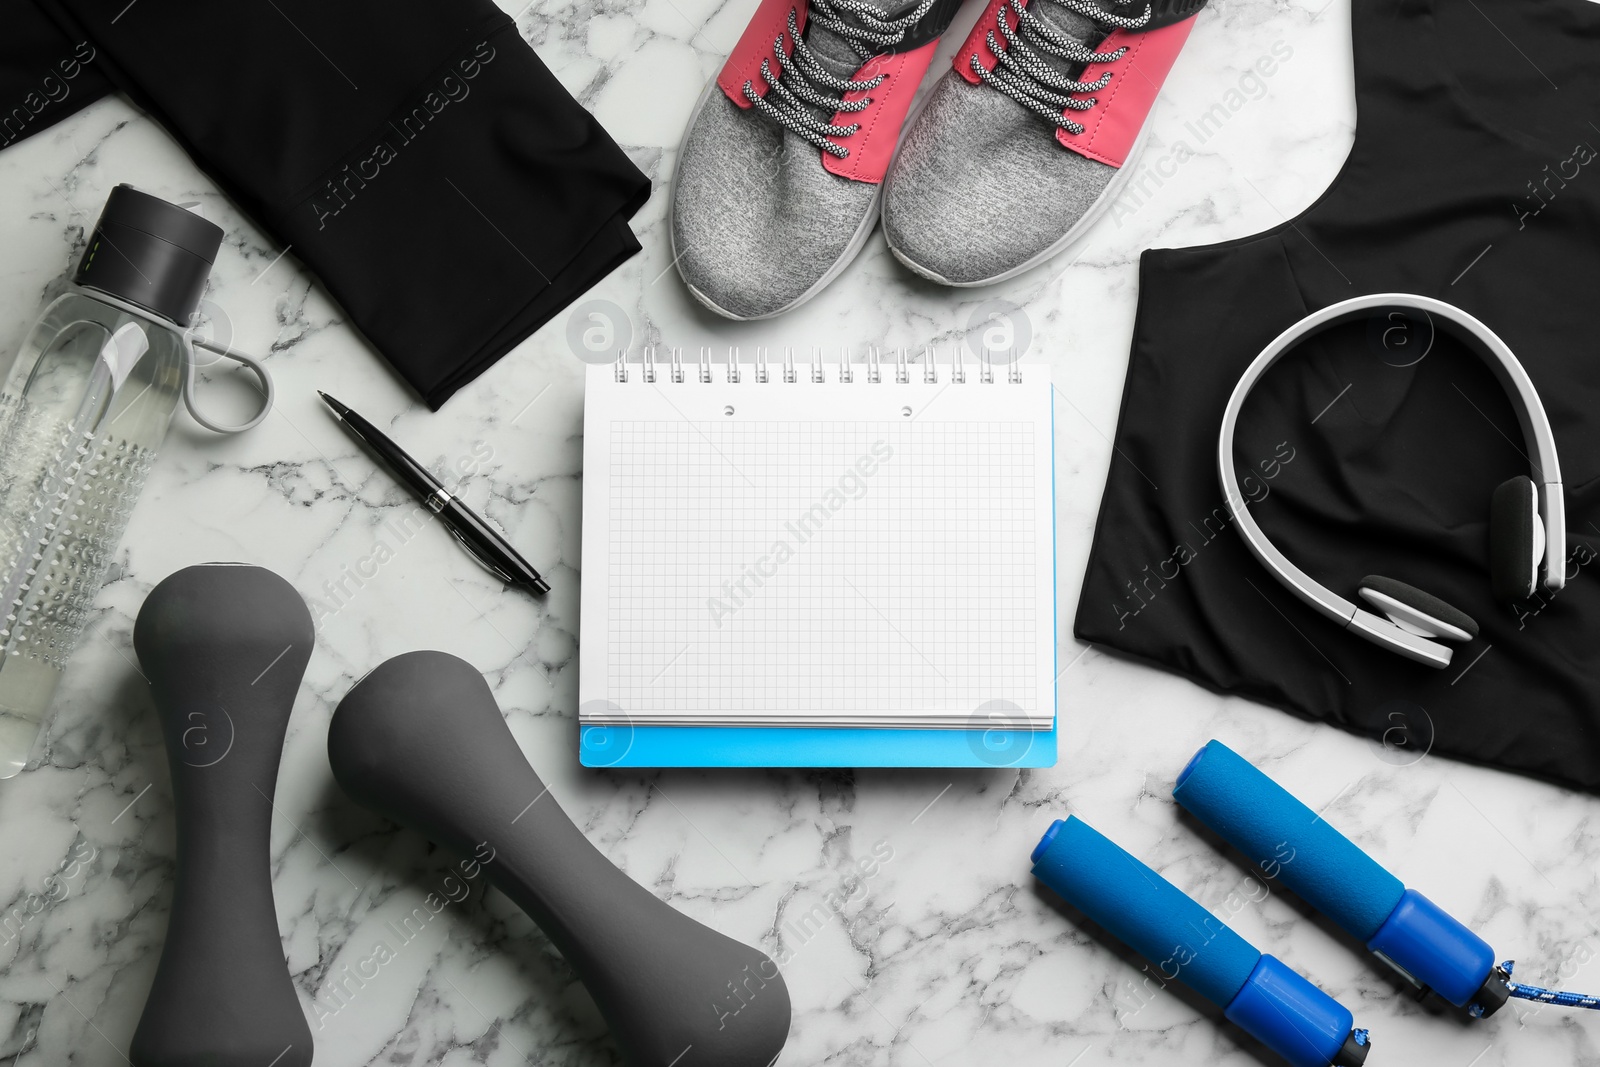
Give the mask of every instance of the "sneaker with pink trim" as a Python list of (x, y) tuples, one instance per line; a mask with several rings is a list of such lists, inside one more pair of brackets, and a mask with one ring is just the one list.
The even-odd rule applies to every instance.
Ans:
[(679, 153), (672, 204), (671, 233), (676, 266), (692, 294), (708, 308), (733, 319), (765, 318), (789, 310), (815, 295), (845, 268), (862, 247), (878, 219), (883, 178), (898, 145), (908, 111), (937, 45), (962, 0), (763, 0), (734, 50), (696, 107)]
[(945, 285), (970, 286), (1002, 281), (1039, 265), (1074, 243), (1118, 195), (1127, 177), (1147, 116), (1205, 0), (992, 0), (911, 125), (885, 184), (882, 215), (889, 248), (911, 270)]

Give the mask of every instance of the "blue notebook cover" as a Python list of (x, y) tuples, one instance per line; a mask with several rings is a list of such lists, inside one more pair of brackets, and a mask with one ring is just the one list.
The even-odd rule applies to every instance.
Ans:
[(911, 767), (1034, 768), (1055, 765), (1057, 731), (838, 728), (585, 726), (580, 728), (580, 763), (586, 767)]
[[(720, 366), (712, 383), (691, 371), (687, 381), (647, 382), (636, 363), (628, 381), (619, 381), (612, 367), (591, 367), (586, 385), (583, 621), (580, 657), (579, 761), (585, 767), (1047, 767), (1057, 760), (1055, 550), (1053, 415), (1047, 367), (1014, 368), (997, 370), (1002, 379), (983, 383), (969, 366), (965, 383), (919, 388), (924, 368), (912, 365), (917, 382), (883, 380), (869, 384), (859, 363), (847, 384), (832, 366), (820, 371), (828, 386), (815, 389), (817, 371), (807, 365), (762, 391), (753, 368), (745, 366), (739, 383), (727, 381)], [(802, 436), (819, 424), (806, 405), (827, 391), (829, 409), (862, 422), (824, 421), (829, 437), (796, 437), (795, 452), (821, 455), (816, 440), (833, 440), (870, 422), (872, 408), (840, 411), (839, 389), (904, 418), (928, 414), (928, 426), (953, 426), (942, 438), (957, 455), (991, 426), (980, 419), (993, 405), (978, 405), (979, 418), (963, 417), (972, 407), (950, 403), (966, 389), (1044, 391), (1017, 409), (1029, 409), (1039, 434), (1027, 440), (1048, 473), (1048, 529), (1031, 531), (1047, 541), (1048, 582), (1037, 585), (1040, 600), (1048, 589), (1049, 682), (1038, 685), (1048, 703), (1049, 729), (1020, 729), (1021, 704), (1007, 699), (985, 701), (959, 726), (925, 727), (816, 725), (657, 725), (660, 716), (674, 707), (671, 699), (655, 699), (649, 725), (633, 721), (627, 706), (673, 684), (685, 686), (684, 708), (724, 690), (703, 678), (728, 662), (727, 648), (697, 649), (692, 633), (697, 625), (716, 638), (721, 627), (669, 614), (644, 616), (667, 624), (650, 626), (642, 641), (637, 614), (617, 623), (638, 599), (696, 601), (699, 587), (683, 592), (683, 582), (699, 581), (718, 592), (716, 561), (697, 580), (697, 542), (733, 539), (752, 525), (745, 513), (692, 502), (675, 518), (679, 497), (668, 494), (641, 505), (637, 498), (660, 491), (663, 480), (704, 488), (709, 477), (731, 501), (773, 491), (774, 468), (762, 465), (761, 446), (716, 416), (731, 420), (747, 412), (769, 442), (774, 422), (797, 419)], [(741, 591), (756, 597), (772, 591), (753, 577), (728, 595), (706, 598), (714, 624), (723, 622), (717, 612), (744, 610)], [(668, 555), (633, 557), (616, 546), (682, 540), (688, 530), (688, 544)], [(874, 604), (889, 641), (911, 643), (902, 626), (924, 641), (923, 632)], [(745, 575), (765, 575), (774, 590), (786, 576), (768, 555), (744, 567)], [(736, 684), (755, 707), (777, 687), (746, 681)], [(669, 459), (628, 473), (626, 458), (642, 451)], [(1011, 656), (1001, 621), (988, 643)], [(661, 514), (660, 525), (625, 521), (632, 503), (635, 516)], [(606, 673), (613, 657), (633, 667), (631, 688), (627, 668)], [(945, 678), (932, 658), (918, 654), (930, 674)], [(805, 530), (785, 521), (779, 541)], [(1017, 433), (1017, 420), (1007, 417), (1002, 432)], [(750, 553), (733, 550), (727, 557), (743, 562)], [(824, 457), (809, 466), (833, 471)], [(834, 513), (849, 512), (849, 498)]]

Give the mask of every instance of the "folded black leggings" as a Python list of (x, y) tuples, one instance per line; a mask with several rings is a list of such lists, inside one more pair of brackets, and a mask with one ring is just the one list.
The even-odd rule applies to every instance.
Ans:
[(487, 0), (231, 0), (8, 0), (8, 27), (0, 37), (0, 148), (39, 131), (113, 88), (124, 91), (165, 126), (243, 210), (314, 272), (360, 331), (433, 409), (640, 248), (626, 222), (649, 196), (649, 181), (541, 63), (508, 18)]

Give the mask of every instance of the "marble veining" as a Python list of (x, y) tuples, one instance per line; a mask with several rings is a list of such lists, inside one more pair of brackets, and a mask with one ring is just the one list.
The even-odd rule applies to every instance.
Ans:
[[(485, 671), (520, 746), (588, 838), (626, 872), (685, 913), (782, 958), (795, 1018), (783, 1064), (902, 1067), (1276, 1062), (1196, 998), (1168, 985), (1032, 882), (1026, 855), (1050, 819), (1075, 811), (1344, 1002), (1375, 1035), (1372, 1064), (1600, 1064), (1600, 1019), (1586, 1012), (1516, 1006), (1481, 1024), (1415, 1002), (1343, 936), (1250, 871), (1174, 808), (1170, 783), (1192, 751), (1215, 735), (1259, 763), (1411, 883), (1476, 927), (1527, 979), (1600, 990), (1596, 800), (1531, 781), (1347, 736), (1126, 662), (1060, 634), (1061, 763), (1039, 771), (583, 772), (575, 760), (582, 420), (583, 327), (597, 323), (632, 342), (685, 346), (937, 345), (945, 360), (987, 301), (1007, 301), (1031, 337), (1026, 358), (1052, 363), (1057, 384), (1059, 612), (1070, 619), (1110, 454), (1135, 303), (1138, 251), (1239, 237), (1280, 223), (1313, 201), (1339, 168), (1354, 133), (1348, 1), (1212, 0), (1159, 101), (1134, 187), (1065, 258), (989, 291), (945, 290), (910, 277), (874, 238), (858, 261), (814, 303), (775, 322), (732, 324), (709, 317), (688, 299), (671, 268), (665, 195), (688, 110), (753, 11), (754, 0), (555, 0), (507, 6), (527, 40), (654, 180), (657, 192), (634, 223), (646, 250), (435, 414), (429, 414), (353, 332), (295, 256), (255, 229), (147, 116), (114, 98), (0, 153), (0, 350), (10, 354), (45, 302), (61, 290), (110, 187), (125, 180), (172, 200), (195, 199), (228, 232), (205, 308), (215, 333), (270, 358), (280, 403), (263, 428), (221, 441), (177, 417), (64, 684), (35, 767), (0, 787), (0, 1063), (121, 1065), (152, 978), (171, 903), (173, 808), (160, 736), (131, 644), (132, 619), (149, 588), (176, 568), (206, 560), (246, 560), (278, 570), (312, 601), (320, 632), (285, 746), (270, 847), (285, 956), (326, 1067), (423, 1064), (606, 1066), (619, 1060), (596, 1009), (561, 957), (521, 913), (446, 854), (352, 805), (332, 782), (323, 744), (331, 710), (352, 682), (385, 657), (420, 647), (452, 651)], [(320, 387), (381, 423), (503, 527), (555, 587), (545, 603), (503, 589), (434, 525), (406, 526), (414, 504), (319, 408)], [(202, 389), (221, 408), (246, 400), (239, 376), (215, 367)], [(436, 891), (449, 901), (423, 929), (400, 936), (396, 922)], [(943, 45), (948, 56), (978, 13), (970, 2)], [(1271, 77), (1246, 76), (1261, 56), (1274, 57)], [(1228, 118), (1200, 126), (1219, 102)]]

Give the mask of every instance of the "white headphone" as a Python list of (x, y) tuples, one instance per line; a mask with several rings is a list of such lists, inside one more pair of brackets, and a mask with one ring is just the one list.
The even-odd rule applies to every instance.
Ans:
[(1563, 586), (1566, 551), (1564, 497), (1556, 449), (1549, 421), (1531, 380), (1508, 346), (1481, 321), (1451, 304), (1419, 295), (1388, 293), (1351, 298), (1319, 310), (1286, 329), (1255, 358), (1236, 385), (1224, 411), (1218, 445), (1218, 469), (1225, 500), (1243, 540), (1258, 560), (1290, 591), (1316, 611), (1367, 640), (1416, 661), (1441, 669), (1451, 662), (1451, 649), (1435, 639), (1470, 640), (1478, 631), (1471, 617), (1429, 593), (1392, 579), (1369, 575), (1360, 582), (1359, 595), (1384, 614), (1373, 613), (1334, 593), (1301, 570), (1273, 545), (1251, 514), (1234, 466), (1234, 440), (1239, 414), (1248, 395), (1270, 367), (1303, 340), (1341, 324), (1394, 310), (1419, 312), (1480, 356), (1495, 374), (1511, 400), (1523, 433), (1534, 477), (1515, 477), (1495, 490), (1491, 505), (1490, 538), (1491, 583), (1497, 599), (1510, 601), (1533, 594), (1542, 564), (1545, 588), (1556, 591)]

